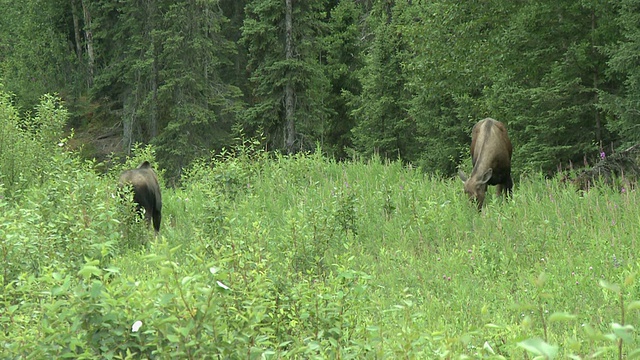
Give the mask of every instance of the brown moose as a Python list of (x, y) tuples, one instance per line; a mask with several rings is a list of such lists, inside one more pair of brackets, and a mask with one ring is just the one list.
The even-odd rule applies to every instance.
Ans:
[(511, 174), (511, 167), (512, 145), (509, 139), (505, 125), (501, 122), (490, 118), (486, 118), (477, 123), (473, 128), (472, 133), (472, 141), (470, 150), (472, 159), (473, 170), (468, 178), (462, 170), (459, 171), (459, 176), (464, 184), (464, 190), (471, 200), (476, 202), (479, 211), (482, 209), (488, 185), (497, 185), (497, 195), (505, 194), (508, 198), (511, 194), (513, 185)]
[(124, 171), (120, 176), (119, 181), (119, 187), (122, 188), (127, 186), (131, 186), (133, 191), (133, 199), (136, 204), (137, 211), (141, 212), (143, 207), (145, 211), (145, 218), (147, 223), (151, 223), (151, 219), (153, 219), (153, 225), (156, 235), (160, 230), (162, 202), (160, 189), (156, 175), (148, 161), (144, 161), (137, 168)]

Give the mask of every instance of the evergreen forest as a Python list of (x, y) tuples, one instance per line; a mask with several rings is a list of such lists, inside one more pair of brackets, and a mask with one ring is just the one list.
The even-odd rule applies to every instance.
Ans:
[[(514, 173), (541, 172), (549, 174), (575, 163), (581, 166), (601, 152), (620, 150), (640, 141), (640, 113), (636, 110), (640, 97), (640, 20), (640, 2), (632, 0), (479, 1), (359, 0), (200, 0), (196, 1), (38, 0), (0, 0), (0, 83), (22, 113), (30, 112), (45, 93), (57, 93), (70, 111), (67, 130), (73, 129), (86, 157), (102, 160), (108, 152), (129, 152), (136, 143), (154, 144), (160, 166), (174, 182), (194, 159), (230, 147), (239, 136), (261, 139), (265, 149), (289, 154), (319, 150), (329, 157), (341, 160), (374, 155), (419, 166), (428, 173), (453, 175), (462, 160), (467, 160), (471, 126), (486, 116), (506, 123), (515, 148)], [(100, 143), (100, 139), (111, 139), (110, 147)]]
[[(0, 0), (0, 359), (589, 359), (640, 359), (640, 257), (640, 192), (637, 187), (640, 162), (640, 0), (482, 0)], [(516, 184), (509, 200), (496, 196), (492, 185), (481, 211), (469, 202), (455, 171), (469, 169), (472, 125), (487, 116), (505, 122), (514, 148), (512, 167)], [(152, 194), (160, 231), (156, 233), (134, 209), (135, 195), (117, 188), (121, 173), (144, 162), (152, 163), (161, 190)]]

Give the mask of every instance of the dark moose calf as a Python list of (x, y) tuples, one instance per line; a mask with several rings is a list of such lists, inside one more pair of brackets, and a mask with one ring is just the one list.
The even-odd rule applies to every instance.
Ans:
[(501, 122), (490, 118), (486, 118), (477, 123), (473, 128), (472, 133), (472, 141), (470, 150), (472, 158), (473, 169), (468, 179), (464, 171), (459, 171), (459, 176), (464, 184), (464, 190), (471, 200), (476, 202), (479, 210), (481, 210), (483, 205), (488, 185), (497, 185), (497, 195), (504, 193), (507, 197), (511, 195), (513, 184), (511, 176), (511, 167), (512, 145), (509, 139), (505, 125)]
[(145, 218), (148, 224), (153, 218), (153, 225), (156, 235), (160, 230), (162, 202), (160, 189), (156, 175), (148, 161), (144, 161), (137, 168), (124, 171), (120, 176), (119, 181), (119, 187), (122, 188), (128, 186), (132, 187), (134, 197), (133, 199), (139, 212), (144, 208), (145, 210)]

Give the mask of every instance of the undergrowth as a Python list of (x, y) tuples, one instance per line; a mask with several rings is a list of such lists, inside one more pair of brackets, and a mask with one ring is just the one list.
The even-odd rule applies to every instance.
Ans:
[(42, 173), (21, 172), (19, 154), (4, 153), (1, 166), (11, 166), (12, 179), (23, 179), (1, 187), (7, 194), (0, 197), (0, 253), (3, 263), (0, 294), (0, 357), (9, 359), (54, 358), (244, 359), (271, 358), (401, 359), (636, 358), (640, 352), (634, 325), (638, 323), (637, 246), (639, 213), (637, 192), (598, 187), (581, 194), (559, 182), (534, 176), (519, 179), (510, 202), (490, 195), (481, 214), (465, 199), (459, 180), (431, 177), (397, 162), (370, 161), (336, 162), (317, 155), (269, 156), (247, 140), (234, 149), (200, 160), (187, 169), (179, 188), (163, 188), (163, 225), (158, 239), (114, 195), (118, 171), (154, 157), (153, 148), (138, 148), (122, 167), (97, 176), (94, 163), (81, 161), (63, 145), (53, 144)]

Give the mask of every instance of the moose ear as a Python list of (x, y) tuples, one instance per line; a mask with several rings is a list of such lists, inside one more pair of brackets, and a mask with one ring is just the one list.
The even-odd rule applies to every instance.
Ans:
[(467, 177), (465, 173), (461, 170), (459, 170), (458, 175), (460, 179), (464, 182), (468, 181), (467, 180)]
[(492, 168), (489, 168), (482, 176), (480, 180), (479, 179), (479, 183), (485, 184), (486, 183), (491, 179), (492, 173)]

